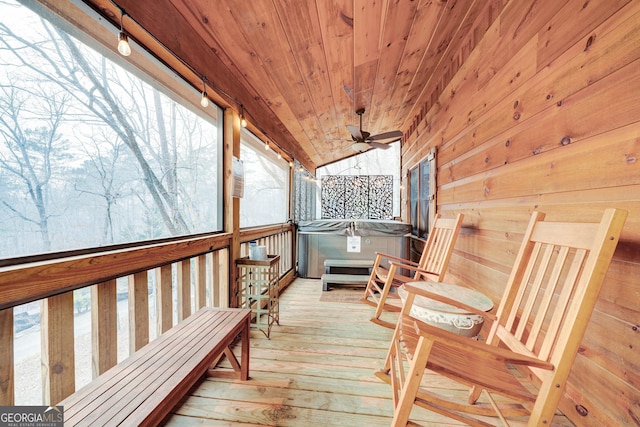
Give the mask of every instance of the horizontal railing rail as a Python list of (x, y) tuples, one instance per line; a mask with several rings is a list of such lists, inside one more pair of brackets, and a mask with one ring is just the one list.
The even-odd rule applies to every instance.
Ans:
[[(232, 234), (221, 233), (127, 248), (119, 248), (97, 253), (85, 254), (0, 267), (0, 355), (0, 405), (29, 404), (53, 405), (76, 390), (74, 337), (78, 321), (87, 322), (87, 316), (79, 317), (81, 311), (90, 311), (91, 380), (118, 363), (118, 340), (124, 323), (128, 339), (128, 354), (132, 353), (203, 306), (228, 307), (230, 299), (230, 252)], [(42, 374), (40, 402), (16, 402), (15, 385), (24, 380), (34, 382), (33, 372), (16, 372), (14, 314), (27, 303), (39, 305), (39, 327)], [(268, 253), (281, 256), (281, 278), (293, 276), (295, 237), (293, 226), (287, 224), (242, 230), (240, 234), (240, 249), (244, 257), (248, 252), (248, 242), (255, 240), (268, 247)], [(125, 298), (126, 307), (123, 321), (117, 307)], [(78, 291), (88, 295), (83, 302), (78, 300)]]

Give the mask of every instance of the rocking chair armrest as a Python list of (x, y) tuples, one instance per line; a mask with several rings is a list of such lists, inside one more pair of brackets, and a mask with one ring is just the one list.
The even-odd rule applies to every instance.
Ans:
[(488, 320), (495, 321), (497, 320), (497, 316), (489, 312), (483, 311), (454, 299), (453, 299), (425, 290), (410, 283), (405, 283), (404, 285), (406, 291), (418, 295), (440, 302), (468, 311), (470, 313), (478, 315)]
[(516, 365), (523, 365), (548, 370), (553, 370), (555, 366), (551, 363), (525, 354), (514, 352), (506, 348), (499, 347), (469, 338), (428, 324), (413, 318), (415, 331), (422, 337), (433, 342), (438, 342), (445, 346), (452, 347), (467, 351), (482, 357), (488, 357), (497, 360)]
[(376, 255), (387, 259), (391, 262), (400, 262), (407, 265), (417, 266), (419, 264), (415, 262), (407, 259), (406, 259), (389, 254), (380, 252), (376, 252)]
[[(411, 262), (411, 263), (398, 262), (394, 261), (390, 261), (389, 264), (398, 268), (406, 269), (419, 272), (424, 274), (428, 274), (436, 276), (438, 276), (437, 274), (426, 270), (421, 268), (415, 263)], [(405, 261), (407, 260), (402, 260)]]

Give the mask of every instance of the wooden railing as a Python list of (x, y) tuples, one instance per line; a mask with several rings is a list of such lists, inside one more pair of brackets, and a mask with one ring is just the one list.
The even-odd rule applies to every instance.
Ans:
[[(116, 283), (126, 281), (128, 308), (129, 355), (148, 343), (151, 336), (160, 335), (203, 306), (228, 307), (230, 299), (229, 272), (231, 234), (216, 234), (142, 246), (9, 266), (0, 268), (0, 384), (0, 405), (24, 404), (15, 401), (14, 318), (14, 307), (25, 303), (40, 301), (40, 320), (42, 375), (42, 405), (55, 404), (76, 390), (74, 339), (74, 290), (90, 288), (91, 328), (91, 355), (92, 377), (95, 378), (117, 363), (118, 320), (117, 307), (119, 296)], [(294, 262), (294, 227), (284, 226), (259, 228), (241, 232), (241, 242), (256, 240), (268, 247), (268, 252), (281, 255), (281, 276), (293, 277)], [(30, 373), (32, 382), (39, 376)], [(150, 308), (150, 294), (154, 297)]]
[(287, 272), (294, 270), (295, 256), (295, 230), (293, 226), (285, 225), (280, 226), (264, 227), (243, 230), (240, 234), (241, 248), (241, 257), (248, 256), (249, 250), (249, 242), (256, 241), (259, 246), (266, 246), (268, 254), (275, 254), (280, 255), (280, 261), (279, 270), (282, 275)]

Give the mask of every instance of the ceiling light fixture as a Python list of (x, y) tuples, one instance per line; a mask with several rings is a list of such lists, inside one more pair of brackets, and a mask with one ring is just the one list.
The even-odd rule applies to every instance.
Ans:
[(120, 22), (121, 26), (118, 38), (118, 44), (117, 48), (120, 54), (127, 57), (131, 54), (131, 48), (128, 41), (128, 37), (124, 30), (123, 19), (126, 14), (122, 9), (121, 12), (121, 18)]
[(241, 126), (244, 128), (248, 127), (247, 126), (247, 122), (245, 118), (244, 111), (244, 106), (245, 105), (241, 104), (241, 117), (240, 115), (241, 122)]
[(209, 103), (209, 100), (207, 96), (206, 89), (205, 77), (203, 75), (202, 79), (203, 89), (201, 98), (200, 102), (201, 106), (205, 108), (208, 107)]

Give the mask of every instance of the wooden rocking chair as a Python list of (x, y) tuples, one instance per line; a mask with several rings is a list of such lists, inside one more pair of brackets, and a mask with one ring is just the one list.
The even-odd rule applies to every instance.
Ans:
[[(626, 211), (607, 209), (600, 223), (564, 223), (544, 222), (542, 212), (533, 214), (507, 284), (503, 298), (495, 316), (467, 307), (463, 308), (493, 321), (486, 343), (473, 340), (429, 325), (408, 316), (416, 295), (424, 295), (456, 306), (456, 301), (440, 298), (411, 284), (405, 284), (407, 295), (383, 369), (375, 375), (392, 384), (394, 407), (393, 426), (406, 426), (414, 404), (473, 426), (493, 426), (497, 415), (505, 425), (523, 424), (530, 426), (550, 425), (614, 252), (627, 215)], [(450, 378), (471, 389), (468, 399), (452, 400), (427, 389), (422, 381), (425, 370)], [(509, 398), (497, 403), (491, 392)], [(481, 394), (486, 395), (487, 403), (478, 402)], [(404, 369), (403, 362), (408, 359), (408, 374)]]
[[(395, 298), (399, 300), (397, 293), (390, 293), (391, 289), (407, 282), (425, 280), (440, 282), (444, 276), (459, 232), (462, 224), (463, 214), (458, 214), (455, 218), (445, 219), (437, 214), (432, 228), (430, 232), (422, 254), (418, 263), (383, 253), (377, 253), (364, 295), (361, 301), (377, 308), (371, 321), (389, 328), (394, 328), (396, 324), (380, 319), (384, 310), (397, 312), (401, 311), (401, 306), (388, 303), (386, 298)], [(385, 260), (389, 263), (389, 269), (383, 267)], [(404, 269), (409, 275), (400, 274)]]

